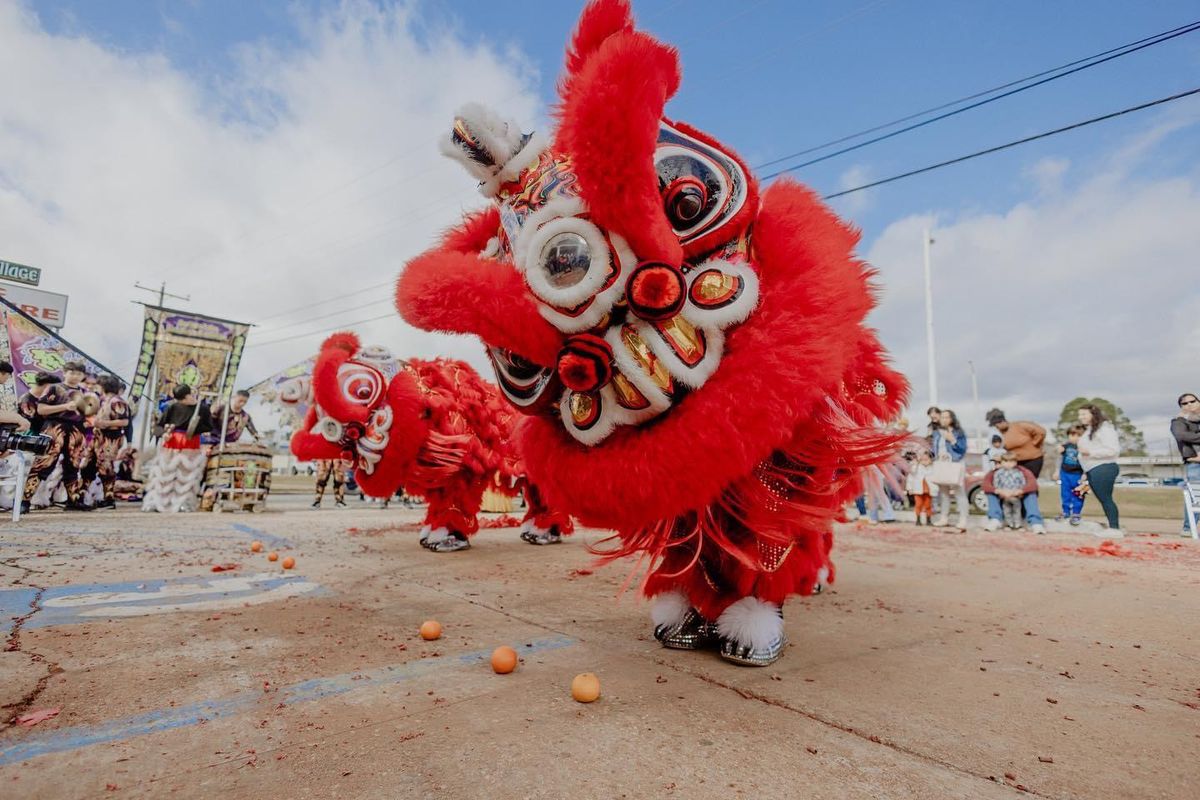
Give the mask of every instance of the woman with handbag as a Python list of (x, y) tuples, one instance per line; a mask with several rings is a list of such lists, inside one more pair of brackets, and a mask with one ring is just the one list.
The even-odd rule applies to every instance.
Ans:
[(967, 528), (968, 501), (964, 485), (965, 477), (965, 457), (967, 449), (966, 436), (954, 412), (948, 409), (941, 409), (938, 427), (933, 431), (932, 448), (934, 461), (928, 482), (938, 485), (940, 511), (932, 524), (938, 527), (948, 527), (952, 495), (958, 510), (958, 523), (955, 527), (964, 533)]
[(211, 411), (207, 405), (198, 403), (189, 386), (182, 385), (173, 390), (174, 401), (165, 409), (159, 422), (165, 438), (150, 467), (150, 473), (145, 489), (142, 510), (171, 513), (196, 509), (208, 457), (201, 448), (200, 436), (213, 430)]

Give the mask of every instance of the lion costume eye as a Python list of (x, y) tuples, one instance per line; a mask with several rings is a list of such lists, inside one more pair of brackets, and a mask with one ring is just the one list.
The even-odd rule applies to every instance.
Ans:
[(702, 181), (694, 177), (689, 176), (676, 179), (664, 191), (664, 209), (670, 223), (676, 231), (683, 231), (692, 227), (706, 210), (709, 204), (708, 189)]
[(384, 386), (384, 380), (382, 374), (372, 368), (362, 364), (348, 362), (339, 366), (338, 375), (338, 380), (343, 396), (354, 404), (369, 407), (374, 406), (382, 397)]
[(540, 267), (548, 283), (555, 289), (565, 289), (577, 285), (586, 277), (591, 265), (591, 255), (588, 243), (579, 233), (565, 231), (556, 234), (547, 240), (540, 255)]

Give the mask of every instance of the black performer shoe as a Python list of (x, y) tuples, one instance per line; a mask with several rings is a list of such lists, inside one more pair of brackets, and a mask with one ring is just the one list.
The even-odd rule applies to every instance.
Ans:
[(346, 502), (342, 499), (338, 499), (335, 504), (337, 507), (341, 507), (343, 508), (347, 507), (347, 506)]
[(466, 536), (456, 531), (451, 531), (448, 536), (442, 539), (431, 543), (426, 547), (433, 552), (442, 553), (454, 552), (470, 548), (470, 543)]
[(520, 538), (527, 543), (535, 545), (546, 545), (562, 543), (563, 538), (556, 525), (551, 527), (548, 531), (540, 532), (532, 529), (521, 532)]
[(321, 499), (317, 499), (311, 504), (311, 508), (317, 509), (316, 508), (321, 508)]
[(782, 635), (768, 646), (763, 648), (757, 648), (747, 645), (743, 645), (732, 639), (724, 638), (720, 639), (720, 656), (725, 660), (741, 666), (754, 666), (759, 667), (771, 665), (782, 656), (787, 644), (786, 636)]
[(718, 638), (715, 625), (705, 619), (694, 609), (689, 609), (681, 621), (672, 625), (662, 624), (655, 627), (653, 636), (665, 647), (673, 649), (692, 650), (709, 649), (717, 644)]

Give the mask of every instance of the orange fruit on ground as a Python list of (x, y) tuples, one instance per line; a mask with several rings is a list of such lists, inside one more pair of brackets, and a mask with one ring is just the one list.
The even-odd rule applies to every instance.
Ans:
[(516, 651), (512, 648), (508, 646), (502, 646), (495, 649), (491, 656), (491, 665), (495, 673), (500, 674), (507, 674), (513, 672), (516, 668), (518, 664), (518, 657)]
[(429, 641), (439, 639), (442, 633), (442, 627), (440, 623), (434, 620), (428, 620), (421, 625), (419, 631), (421, 638)]
[(594, 701), (600, 696), (600, 682), (596, 675), (589, 673), (583, 673), (576, 676), (573, 680), (571, 686), (572, 697), (577, 701), (583, 703), (589, 703)]
[(277, 561), (279, 557), (276, 552), (272, 551), (267, 554), (267, 560), (271, 562)]
[(251, 543), (250, 548), (251, 552), (257, 553), (263, 550), (263, 543), (259, 541), (255, 541)]
[(284, 570), (288, 570), (292, 569), (295, 565), (295, 560), (292, 556), (288, 556), (282, 559), (281, 564)]

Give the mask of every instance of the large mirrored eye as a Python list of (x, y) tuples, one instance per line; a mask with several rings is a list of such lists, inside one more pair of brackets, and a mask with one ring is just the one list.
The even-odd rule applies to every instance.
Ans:
[(685, 177), (674, 180), (664, 192), (664, 209), (670, 223), (675, 230), (680, 231), (691, 228), (707, 210), (708, 202), (708, 193), (704, 182), (692, 177)]
[(558, 233), (548, 239), (542, 249), (540, 257), (540, 266), (550, 286), (556, 289), (564, 289), (574, 287), (585, 278), (591, 265), (591, 252), (587, 241), (581, 234), (567, 231)]
[(384, 381), (382, 375), (374, 369), (368, 366), (351, 362), (340, 365), (338, 372), (338, 381), (344, 397), (352, 403), (369, 407), (378, 402), (382, 395), (384, 387)]

